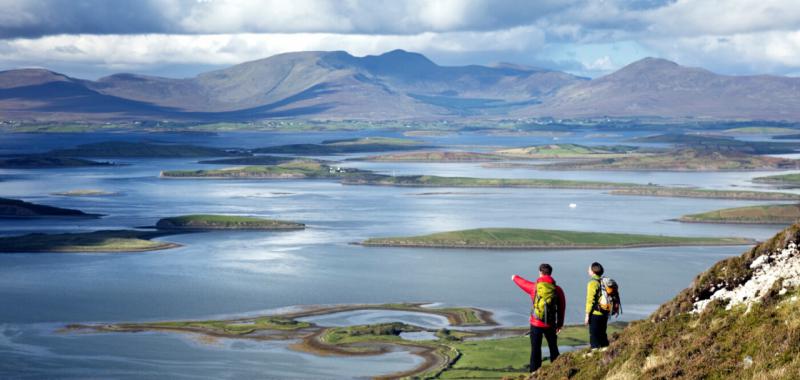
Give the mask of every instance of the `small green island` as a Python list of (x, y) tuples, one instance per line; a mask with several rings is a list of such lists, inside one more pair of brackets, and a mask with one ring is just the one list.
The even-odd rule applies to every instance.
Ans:
[(102, 216), (98, 214), (90, 214), (79, 210), (56, 207), (28, 202), (16, 199), (4, 198), (0, 198), (0, 218), (43, 218), (47, 217), (56, 218), (66, 217), (71, 218), (96, 218)]
[(778, 185), (788, 187), (800, 187), (800, 173), (793, 173), (791, 174), (787, 174), (770, 176), (758, 177), (753, 179), (752, 182), (757, 183)]
[(800, 218), (800, 204), (783, 204), (779, 205), (770, 205), (730, 208), (683, 216), (678, 220), (682, 222), (699, 223), (747, 224), (789, 224), (797, 222)]
[(635, 146), (616, 145), (612, 146), (589, 146), (574, 144), (548, 144), (546, 145), (540, 145), (524, 147), (504, 149), (495, 151), (496, 154), (506, 157), (530, 159), (578, 158), (582, 159), (589, 158), (606, 158), (625, 157), (634, 154), (642, 154), (643, 149)]
[(497, 154), (475, 152), (457, 151), (420, 151), (418, 152), (394, 153), (354, 159), (355, 160), (377, 162), (487, 162), (508, 160), (508, 157)]
[(415, 140), (399, 138), (375, 137), (333, 140), (328, 140), (324, 141), (319, 144), (291, 144), (259, 148), (252, 151), (255, 153), (278, 154), (307, 155), (326, 155), (389, 151), (416, 150), (423, 149), (432, 147)]
[(232, 215), (219, 215), (199, 214), (197, 215), (187, 215), (160, 219), (156, 224), (156, 229), (169, 231), (180, 230), (201, 231), (208, 230), (292, 230), (305, 229), (305, 224), (287, 221)]
[(175, 144), (168, 144), (143, 142), (108, 141), (80, 145), (74, 148), (53, 150), (48, 153), (49, 156), (74, 157), (113, 157), (136, 158), (176, 158), (199, 157), (244, 156), (249, 156), (249, 152), (236, 148), (226, 149), (193, 145)]
[(707, 150), (685, 149), (660, 154), (627, 156), (597, 160), (574, 162), (562, 162), (538, 166), (535, 168), (550, 170), (611, 170), (634, 171), (746, 171), (769, 170), (783, 170), (800, 169), (800, 160), (754, 155), (742, 153), (723, 153)]
[[(293, 312), (220, 320), (205, 320), (102, 324), (72, 324), (62, 328), (61, 333), (85, 333), (90, 332), (113, 333), (167, 332), (196, 334), (201, 342), (213, 343), (218, 339), (250, 339), (262, 341), (297, 341), (288, 347), (293, 350), (324, 356), (364, 356), (384, 354), (398, 349), (407, 351), (422, 358), (422, 363), (409, 370), (378, 377), (380, 379), (415, 378), (464, 379), (514, 377), (527, 374), (530, 345), (526, 327), (498, 327), (490, 311), (469, 307), (433, 308), (420, 303), (394, 303), (390, 304), (365, 304), (305, 307)], [(303, 320), (310, 317), (365, 310), (422, 313), (446, 317), (450, 325), (445, 328), (433, 329), (400, 322), (390, 322), (340, 327), (322, 326)], [(588, 345), (588, 332), (584, 326), (566, 326), (559, 335), (559, 345), (575, 347)], [(617, 334), (625, 327), (625, 323), (610, 323), (609, 334)], [(423, 339), (412, 339), (405, 337), (409, 333), (421, 333), (427, 336)], [(465, 327), (483, 327), (480, 329), (465, 329)]]
[(733, 128), (727, 129), (722, 131), (723, 134), (730, 135), (777, 135), (786, 134), (790, 133), (797, 132), (797, 129), (782, 127), (758, 126), (751, 126), (747, 127), (743, 127)]
[(81, 167), (104, 166), (112, 166), (116, 164), (109, 162), (103, 162), (77, 158), (63, 157), (44, 155), (34, 155), (30, 156), (23, 156), (0, 159), (0, 168), (11, 169), (39, 169), (62, 168)]
[(122, 194), (118, 192), (110, 192), (98, 189), (75, 189), (71, 190), (51, 193), (53, 195), (61, 196), (80, 197), (87, 197), (110, 196), (116, 196)]
[(777, 192), (768, 192), (737, 190), (721, 190), (690, 188), (671, 187), (650, 186), (636, 188), (616, 189), (609, 192), (613, 195), (634, 196), (668, 197), (689, 198), (724, 199), (749, 200), (788, 201), (800, 200), (800, 194)]
[(316, 160), (297, 159), (277, 165), (262, 165), (202, 170), (169, 170), (160, 172), (160, 178), (205, 178), (228, 179), (323, 179), (338, 178), (349, 175), (353, 175), (364, 172), (356, 169), (348, 169), (326, 165)]
[(18, 236), (0, 237), (0, 252), (5, 253), (120, 253), (153, 251), (179, 247), (179, 244), (169, 242), (155, 241), (151, 239), (167, 235), (159, 232), (131, 230), (105, 230), (81, 233), (64, 233), (54, 234), (34, 233)]
[(515, 228), (481, 228), (475, 229), (436, 233), (424, 236), (372, 238), (356, 244), (365, 246), (386, 247), (454, 248), (497, 249), (591, 249), (678, 246), (750, 245), (756, 243), (752, 240), (741, 238), (683, 237), (652, 235), (586, 232)]

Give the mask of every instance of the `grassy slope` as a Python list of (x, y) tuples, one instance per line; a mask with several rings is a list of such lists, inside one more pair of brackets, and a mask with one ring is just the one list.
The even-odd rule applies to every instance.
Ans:
[(438, 233), (428, 235), (412, 237), (400, 237), (374, 238), (366, 240), (362, 244), (370, 246), (448, 247), (491, 248), (595, 248), (618, 247), (649, 246), (694, 245), (750, 244), (750, 240), (735, 238), (705, 238), (603, 233), (511, 228), (485, 228), (477, 229)]
[(38, 233), (0, 238), (0, 252), (53, 252), (58, 253), (81, 252), (138, 252), (164, 249), (176, 247), (174, 243), (154, 241), (149, 239), (164, 235), (159, 233), (125, 230), (108, 230), (82, 233), (44, 234)]
[(194, 215), (187, 215), (160, 219), (156, 225), (159, 229), (299, 229), (304, 228), (304, 224), (286, 221), (243, 216), (198, 214)]
[(739, 153), (733, 154), (724, 154), (716, 152), (699, 151), (692, 149), (686, 149), (673, 152), (654, 155), (640, 155), (606, 159), (597, 161), (557, 163), (541, 166), (544, 169), (569, 170), (658, 170), (681, 171), (708, 171), (763, 170), (796, 169), (800, 168), (800, 161), (774, 157), (759, 156)]
[(756, 257), (786, 247), (789, 241), (800, 241), (800, 224), (794, 224), (771, 239), (738, 256), (722, 260), (697, 277), (691, 286), (663, 305), (647, 320), (632, 323), (614, 340), (607, 351), (588, 355), (585, 350), (565, 355), (548, 368), (541, 370), (534, 379), (592, 379), (605, 378), (628, 379), (644, 378), (719, 379), (794, 379), (800, 371), (800, 291), (796, 287), (781, 296), (778, 291), (780, 287), (773, 289), (761, 302), (752, 304), (748, 313), (745, 306), (738, 306), (728, 311), (720, 302), (712, 303), (700, 314), (690, 314), (694, 301), (708, 298), (716, 286), (736, 287), (748, 280), (752, 272), (750, 265)]
[(771, 176), (759, 177), (753, 179), (753, 182), (759, 183), (763, 183), (785, 185), (796, 185), (800, 186), (800, 173), (796, 173), (792, 174), (788, 174)]
[(770, 205), (730, 208), (683, 216), (678, 220), (686, 222), (727, 223), (763, 223), (767, 224), (771, 223), (784, 224), (792, 223), (800, 219), (800, 204), (787, 204), (783, 205)]

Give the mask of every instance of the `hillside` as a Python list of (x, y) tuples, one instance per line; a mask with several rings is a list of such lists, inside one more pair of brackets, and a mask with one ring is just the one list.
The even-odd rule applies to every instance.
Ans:
[(97, 214), (89, 214), (79, 210), (63, 208), (32, 203), (16, 199), (0, 198), (0, 218), (28, 218), (51, 217), (76, 217), (93, 218), (101, 216)]
[(678, 220), (682, 222), (703, 223), (724, 223), (747, 224), (778, 224), (785, 225), (800, 221), (800, 204), (780, 204), (778, 205), (768, 205), (730, 208), (683, 216)]
[(793, 379), (800, 371), (800, 256), (797, 245), (800, 240), (800, 224), (795, 224), (741, 255), (720, 261), (705, 272), (697, 276), (691, 285), (672, 300), (664, 304), (647, 320), (631, 323), (621, 334), (616, 334), (607, 350), (592, 353), (582, 350), (563, 355), (550, 366), (537, 372), (531, 379), (596, 379), (603, 378), (626, 379), (650, 378), (667, 379), (733, 378), (742, 379)]
[(611, 74), (591, 80), (563, 72), (511, 64), (491, 65), (441, 66), (418, 53), (394, 50), (382, 54), (357, 57), (343, 51), (310, 51), (285, 53), (181, 79), (125, 73), (115, 74), (93, 81), (76, 78), (42, 69), (20, 69), (0, 72), (0, 110), (6, 118), (47, 121), (169, 120), (192, 121), (223, 121), (298, 118), (325, 120), (380, 120), (445, 119), (464, 116), (500, 118), (561, 117), (573, 118), (596, 117), (640, 117), (787, 120), (800, 120), (800, 78), (761, 75), (751, 76), (719, 75), (700, 68), (685, 67), (663, 59), (647, 58), (633, 63)]
[(514, 111), (514, 115), (527, 116), (596, 117), (605, 116), (643, 116), (734, 119), (739, 118), (780, 120), (785, 119), (797, 120), (800, 116), (800, 78), (781, 77), (764, 75), (750, 76), (730, 76), (716, 74), (701, 68), (686, 67), (667, 60), (655, 58), (646, 58), (630, 64), (613, 73), (593, 80), (566, 86), (545, 102)]

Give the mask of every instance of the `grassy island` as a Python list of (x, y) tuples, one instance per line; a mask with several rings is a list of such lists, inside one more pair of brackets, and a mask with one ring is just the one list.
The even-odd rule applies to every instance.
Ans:
[(295, 160), (294, 158), (290, 157), (263, 155), (259, 155), (257, 156), (239, 157), (223, 159), (198, 161), (203, 164), (230, 165), (276, 165), (286, 163)]
[(164, 233), (129, 230), (106, 230), (83, 233), (72, 233), (52, 234), (34, 233), (25, 235), (0, 238), (0, 252), (9, 253), (79, 253), (83, 252), (96, 253), (111, 253), (151, 251), (178, 247), (178, 244), (167, 242), (153, 241), (149, 239), (166, 235)]
[(704, 150), (684, 149), (682, 150), (653, 155), (640, 155), (579, 162), (563, 162), (539, 166), (536, 168), (556, 170), (616, 170), (649, 171), (657, 170), (668, 171), (744, 171), (767, 170), (781, 170), (800, 169), (800, 161), (782, 158), (752, 155), (741, 153), (722, 153)]
[(255, 149), (254, 153), (281, 154), (306, 155), (325, 155), (355, 153), (388, 151), (411, 150), (416, 150), (431, 147), (411, 139), (376, 137), (368, 137), (364, 138), (333, 140), (326, 140), (319, 144), (294, 144), (274, 146)]
[(238, 149), (224, 149), (209, 147), (191, 145), (173, 144), (162, 144), (142, 142), (109, 141), (79, 145), (75, 148), (54, 150), (47, 154), (53, 156), (76, 157), (117, 157), (140, 158), (165, 158), (198, 157), (235, 156), (250, 155), (246, 152)]
[(200, 170), (180, 170), (162, 171), (160, 175), (165, 178), (208, 178), (231, 179), (304, 179), (327, 178), (337, 178), (362, 172), (356, 169), (346, 169), (329, 166), (313, 160), (295, 160), (277, 165), (249, 166), (228, 168), (222, 169)]
[(98, 214), (89, 214), (79, 210), (63, 208), (37, 204), (15, 199), (4, 198), (0, 198), (0, 218), (26, 218), (49, 217), (75, 217), (92, 218), (102, 216)]
[(688, 188), (662, 187), (652, 186), (650, 187), (644, 187), (612, 190), (610, 193), (614, 195), (643, 196), (691, 198), (726, 199), (785, 201), (800, 200), (800, 194), (773, 192), (745, 191), (733, 190), (719, 190)]
[(634, 138), (630, 141), (645, 143), (662, 143), (673, 144), (685, 148), (714, 152), (729, 153), (764, 154), (780, 154), (793, 153), (798, 151), (797, 145), (792, 143), (763, 141), (746, 141), (725, 137), (717, 137), (697, 135), (677, 134), (664, 134)]
[(751, 239), (733, 238), (679, 237), (667, 236), (567, 231), (512, 228), (484, 228), (476, 229), (437, 233), (423, 236), (374, 238), (359, 243), (366, 246), (452, 248), (509, 249), (590, 249), (671, 246), (730, 245), (745, 245), (754, 243)]
[(63, 196), (84, 197), (109, 196), (115, 196), (121, 194), (117, 192), (108, 192), (103, 190), (95, 189), (76, 189), (72, 190), (50, 193), (53, 195)]
[(678, 220), (682, 222), (705, 223), (755, 224), (789, 224), (797, 222), (800, 218), (800, 204), (784, 204), (782, 205), (771, 205), (731, 208), (712, 211), (684, 216)]
[(110, 166), (114, 165), (113, 163), (96, 161), (77, 158), (34, 155), (36, 156), (24, 156), (0, 159), (0, 168), (15, 169), (39, 169), (60, 168), (79, 167), (102, 166)]
[(175, 217), (165, 218), (159, 220), (156, 225), (157, 228), (163, 230), (289, 230), (304, 229), (305, 225), (301, 223), (252, 217), (225, 215), (187, 215)]
[(782, 186), (795, 187), (800, 187), (800, 173), (796, 173), (790, 174), (779, 175), (760, 177), (754, 178), (752, 181), (755, 183), (773, 184)]
[(460, 177), (446, 177), (425, 175), (395, 176), (373, 174), (367, 175), (348, 176), (342, 179), (342, 184), (356, 185), (396, 186), (411, 187), (441, 187), (506, 188), (547, 188), (570, 189), (620, 189), (646, 187), (648, 186), (629, 183), (622, 183), (595, 181), (583, 181), (548, 179), (515, 179)]
[(421, 151), (419, 152), (397, 153), (373, 156), (362, 158), (357, 160), (380, 162), (486, 162), (507, 160), (508, 158), (504, 156), (496, 154), (474, 152), (452, 151)]
[(587, 146), (575, 144), (549, 144), (547, 145), (541, 145), (525, 147), (497, 150), (496, 154), (509, 157), (536, 159), (565, 158), (603, 158), (622, 157), (637, 153), (642, 149), (634, 146)]

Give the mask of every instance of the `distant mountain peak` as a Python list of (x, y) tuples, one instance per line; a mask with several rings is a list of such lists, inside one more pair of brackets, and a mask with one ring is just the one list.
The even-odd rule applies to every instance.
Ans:
[(73, 79), (65, 75), (41, 68), (25, 68), (21, 69), (17, 69), (4, 71), (0, 71), (0, 88), (12, 88), (16, 87), (37, 85), (52, 82), (60, 82), (73, 81)]

